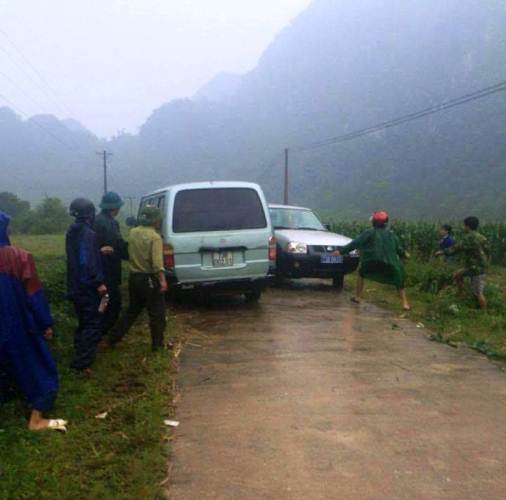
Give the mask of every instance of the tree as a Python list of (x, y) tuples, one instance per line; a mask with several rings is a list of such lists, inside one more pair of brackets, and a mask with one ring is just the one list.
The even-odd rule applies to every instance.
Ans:
[(14, 218), (27, 213), (30, 209), (30, 203), (26, 201), (22, 200), (16, 195), (10, 192), (0, 192), (0, 209), (9, 215)]
[(35, 234), (52, 234), (64, 232), (71, 220), (67, 210), (61, 199), (54, 197), (46, 197), (36, 208), (33, 212), (31, 218), (31, 223), (28, 232)]

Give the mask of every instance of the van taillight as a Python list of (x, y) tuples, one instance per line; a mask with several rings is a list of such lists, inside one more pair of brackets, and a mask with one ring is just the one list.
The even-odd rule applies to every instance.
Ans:
[(174, 250), (172, 245), (168, 244), (164, 244), (163, 248), (163, 252), (164, 264), (165, 268), (169, 269), (173, 268), (175, 264), (174, 259)]
[(269, 260), (272, 261), (276, 261), (276, 251), (277, 253), (276, 244), (276, 240), (274, 236), (271, 236), (269, 239)]

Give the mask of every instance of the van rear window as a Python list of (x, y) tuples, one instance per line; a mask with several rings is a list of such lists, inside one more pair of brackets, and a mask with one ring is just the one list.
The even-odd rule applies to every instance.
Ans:
[(255, 229), (268, 227), (264, 211), (259, 195), (255, 190), (248, 188), (212, 188), (210, 189), (197, 189), (180, 191), (175, 198), (173, 217), (173, 233), (179, 233)]

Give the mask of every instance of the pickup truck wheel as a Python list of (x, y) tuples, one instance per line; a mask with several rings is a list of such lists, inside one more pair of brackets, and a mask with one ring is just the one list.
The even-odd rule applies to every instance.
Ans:
[(253, 289), (245, 293), (245, 299), (246, 303), (255, 303), (259, 301), (261, 297), (262, 293), (262, 291)]
[(333, 286), (336, 290), (341, 291), (343, 290), (344, 286), (344, 275), (342, 274), (338, 274), (340, 275), (336, 275), (333, 279)]

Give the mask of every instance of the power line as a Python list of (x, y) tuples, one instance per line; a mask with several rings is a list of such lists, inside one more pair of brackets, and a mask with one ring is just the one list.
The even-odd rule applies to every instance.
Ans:
[[(82, 154), (73, 147), (54, 134), (51, 130), (44, 126), (32, 117), (31, 123), (33, 123), (56, 141), (61, 145), (66, 148), (73, 152), (78, 154), (82, 159), (86, 159)], [(0, 99), (4, 100), (12, 109), (28, 120), (30, 119), (28, 115), (24, 112), (5, 96), (0, 93)]]
[(6, 80), (10, 82), (16, 90), (20, 92), (28, 99), (37, 107), (42, 109), (43, 111), (48, 112), (47, 108), (36, 100), (29, 94), (14, 80), (8, 75), (3, 72), (0, 71), (0, 76), (1, 76)]
[(351, 140), (412, 121), (449, 109), (478, 100), (491, 95), (501, 92), (506, 91), (506, 80), (496, 84), (463, 96), (449, 100), (439, 104), (388, 121), (382, 122), (372, 126), (354, 131), (346, 134), (330, 138), (292, 149), (297, 152), (303, 152), (342, 142)]
[(77, 118), (77, 116), (63, 101), (59, 102), (58, 99), (60, 97), (56, 91), (51, 87), (47, 81), (37, 69), (23, 53), (17, 45), (7, 34), (4, 30), (0, 29), (0, 33), (9, 43), (14, 49), (23, 61), (39, 79), (43, 86), (33, 78), (33, 76), (17, 61), (13, 57), (5, 48), (0, 46), (0, 48), (9, 58), (20, 71), (36, 86), (43, 92), (47, 99), (53, 102), (54, 104), (71, 117)]

